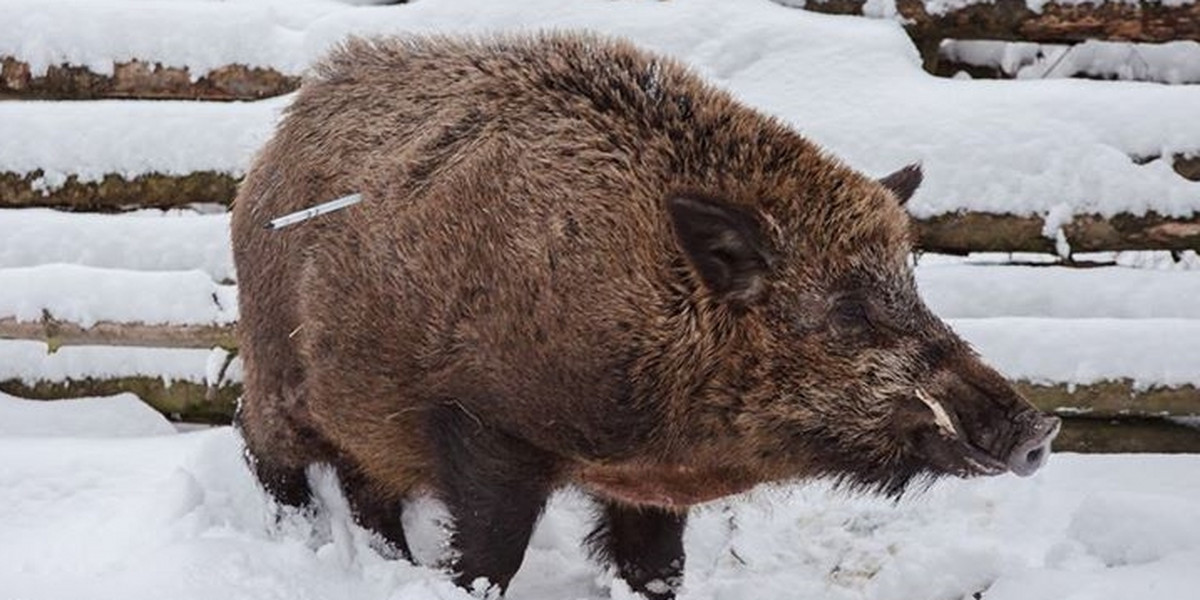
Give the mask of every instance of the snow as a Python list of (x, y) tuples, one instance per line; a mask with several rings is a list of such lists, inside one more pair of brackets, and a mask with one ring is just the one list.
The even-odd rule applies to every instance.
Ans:
[[(1121, 267), (1077, 268), (1048, 266), (1042, 267), (968, 264), (964, 262), (936, 264), (922, 259), (915, 272), (921, 296), (935, 313), (944, 318), (974, 318), (1020, 316), (1069, 319), (1090, 318), (1153, 319), (1200, 319), (1200, 273), (1184, 270), (1138, 269)], [(1081, 290), (1086, 290), (1086, 297), (1081, 297)]]
[[(1139, 565), (1160, 560), (1174, 552), (1195, 546), (1194, 541), (1200, 538), (1200, 509), (1193, 500), (1182, 501), (1138, 493), (1124, 492), (1086, 498), (1068, 525), (1068, 536), (1108, 566)], [(1147, 529), (1155, 531), (1153, 538), (1148, 539), (1143, 535)], [(1113, 515), (1121, 515), (1120, 519), (1113, 519)]]
[(0, 210), (0, 269), (58, 263), (71, 263), (83, 266), (151, 271), (184, 271), (201, 269), (217, 282), (235, 279), (230, 240), (228, 213), (198, 214), (193, 211), (167, 211), (145, 210), (116, 214), (68, 213), (43, 209)]
[[(224, 381), (210, 381), (209, 361), (224, 360), (226, 350), (182, 349), (94, 346), (65, 346), (50, 354), (46, 343), (23, 340), (0, 340), (0, 381), (18, 380), (31, 385), (41, 381), (60, 383), (90, 378), (101, 379), (132, 377), (158, 377), (169, 383), (175, 381), (212, 384), (241, 381), (240, 363), (236, 362), (226, 371)], [(213, 358), (213, 354), (219, 354), (219, 359)]]
[(950, 327), (973, 346), (987, 362), (1009, 378), (1044, 384), (1088, 384), (1111, 380), (1130, 379), (1137, 388), (1160, 386), (1200, 385), (1200, 321), (1191, 319), (1056, 319), (1025, 317), (1001, 317), (981, 319), (948, 319)]
[[(186, 175), (200, 170), (241, 175), (256, 151), (269, 138), (279, 113), (291, 97), (282, 97), (251, 103), (226, 103), (175, 101), (0, 102), (0, 123), (4, 125), (5, 135), (0, 135), (0, 172), (32, 173), (40, 170), (43, 174), (37, 188), (48, 191), (58, 188), (72, 175), (85, 182), (99, 181), (107, 174), (117, 174), (129, 179), (145, 174)], [(123, 37), (106, 35), (105, 40)], [(5, 25), (0, 32), (9, 31)]]
[[(294, 74), (347, 34), (451, 33), (584, 28), (627, 37), (647, 47), (676, 56), (751, 105), (782, 118), (857, 168), (878, 175), (919, 160), (925, 168), (926, 182), (909, 207), (920, 218), (960, 210), (1041, 215), (1062, 204), (1070, 213), (1191, 215), (1200, 207), (1200, 183), (1183, 180), (1162, 160), (1140, 165), (1130, 158), (1197, 152), (1200, 126), (1191, 108), (1200, 104), (1200, 87), (1069, 80), (965, 81), (936, 78), (922, 72), (916, 50), (897, 22), (815, 14), (760, 1), (623, 2), (617, 11), (610, 2), (443, 0), (382, 7), (359, 7), (309, 1), (293, 11), (267, 2), (84, 2), (8, 0), (6, 13), (13, 19), (0, 29), (0, 53), (27, 58), (39, 67), (58, 62), (98, 65), (136, 55), (200, 72), (219, 64), (271, 65)], [(0, 119), (12, 132), (0, 138), (0, 171), (23, 173), (44, 167), (51, 188), (70, 172), (92, 179), (107, 173), (218, 171), (239, 173), (270, 130), (285, 99), (246, 104), (142, 103), (0, 103)], [(130, 32), (123, 36), (100, 35), (115, 30)]]
[(216, 284), (204, 271), (152, 272), (88, 267), (70, 264), (53, 264), (0, 270), (0, 318), (14, 317), (19, 321), (40, 321), (46, 312), (55, 319), (76, 323), (88, 327), (100, 321), (155, 324), (230, 324), (237, 319), (236, 292), (235, 286)]
[(105, 397), (80, 398), (56, 401), (27, 400), (0, 392), (0, 438), (34, 437), (111, 438), (173, 434), (176, 430), (164, 417), (134, 394), (126, 393)]
[[(1125, 600), (1136, 597), (1187, 600), (1200, 585), (1200, 521), (1194, 499), (1200, 495), (1200, 455), (1058, 455), (1033, 479), (948, 480), (896, 502), (831, 490), (825, 482), (771, 486), (695, 509), (684, 538), (688, 556), (682, 600), (809, 597), (842, 600), (962, 599), (980, 591), (987, 600)], [(334, 477), (322, 467), (310, 471), (320, 506), (314, 514), (277, 513), (242, 462), (240, 438), (228, 427), (167, 436), (165, 430), (147, 430), (144, 437), (110, 438), (99, 420), (86, 434), (15, 438), (0, 433), (0, 569), (4, 597), (41, 600), (88, 598), (98, 600), (249, 598), (467, 600), (440, 571), (382, 557), (371, 548), (371, 536), (353, 524)], [(593, 507), (579, 494), (568, 490), (555, 496), (541, 521), (508, 597), (515, 599), (635, 599), (624, 584), (586, 559), (579, 543), (588, 530)], [(445, 511), (428, 498), (415, 500), (405, 518), (417, 557), (428, 565), (443, 555)], [(86, 403), (55, 403), (67, 412), (86, 409)], [(50, 428), (63, 421), (63, 415), (40, 414)], [(111, 436), (124, 427), (113, 418)]]

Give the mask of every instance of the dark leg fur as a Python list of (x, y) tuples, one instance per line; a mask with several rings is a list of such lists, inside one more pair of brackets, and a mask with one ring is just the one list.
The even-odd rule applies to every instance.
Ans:
[(456, 584), (469, 590), (476, 579), (483, 577), (503, 592), (522, 562), (532, 531), (553, 487), (555, 462), (551, 456), (508, 434), (498, 431), (479, 421), (455, 402), (436, 408), (431, 416), (431, 431), (438, 463), (436, 467), (439, 493), (456, 523), (451, 545), (457, 556), (453, 565)]
[(685, 558), (682, 540), (687, 518), (686, 513), (678, 513), (651, 507), (634, 507), (603, 501), (602, 513), (596, 528), (586, 539), (597, 557), (611, 562), (631, 588), (652, 600), (671, 600), (681, 583)]
[[(264, 424), (247, 418), (246, 406), (242, 405), (235, 416), (235, 425), (240, 432), (246, 445), (245, 457), (250, 467), (265, 490), (278, 502), (284, 505), (297, 508), (306, 507), (311, 501), (312, 495), (305, 472), (306, 465), (286, 463), (278, 460), (268, 441), (274, 436), (265, 430)], [(281, 436), (286, 439), (298, 438), (296, 431), (288, 430)]]
[(253, 466), (254, 472), (266, 491), (278, 502), (283, 505), (295, 508), (303, 508), (308, 506), (312, 499), (312, 493), (304, 470), (300, 469), (285, 467), (265, 461), (251, 454), (248, 458)]
[(357, 523), (364, 528), (374, 532), (382, 538), (389, 547), (383, 550), (388, 554), (413, 562), (413, 560), (402, 525), (403, 499), (392, 499), (387, 495), (382, 493), (354, 466), (347, 461), (340, 461), (337, 468), (342, 488)]

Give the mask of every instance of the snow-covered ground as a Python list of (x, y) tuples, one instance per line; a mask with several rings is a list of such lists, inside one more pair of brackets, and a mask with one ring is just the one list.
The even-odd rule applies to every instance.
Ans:
[[(715, 600), (817, 598), (836, 600), (969, 600), (977, 593), (986, 600), (1194, 600), (1200, 585), (1200, 456), (1124, 455), (1059, 455), (1031, 479), (947, 480), (897, 503), (834, 491), (822, 483), (770, 487), (696, 509), (685, 537), (688, 559), (682, 600)], [(242, 462), (240, 441), (229, 427), (174, 435), (159, 415), (117, 396), (101, 414), (86, 412), (93, 401), (39, 405), (0, 396), (0, 598), (5, 600), (278, 599), (299, 600), (467, 600), (439, 571), (381, 557), (371, 549), (368, 535), (353, 525), (332, 477), (322, 468), (312, 472), (322, 507), (314, 516), (277, 515)], [(511, 600), (633, 599), (627, 587), (584, 557), (580, 541), (589, 528), (590, 506), (578, 493), (558, 495), (544, 516), (508, 596)], [(417, 501), (408, 519), (417, 558), (430, 565), (440, 556), (443, 513), (428, 499)]]
[[(441, 33), (589, 29), (623, 37), (686, 61), (713, 82), (768, 113), (779, 116), (856, 167), (878, 175), (918, 160), (925, 166), (926, 182), (909, 206), (915, 215), (926, 216), (963, 209), (1015, 214), (1154, 212), (1188, 216), (1200, 208), (1200, 183), (1181, 178), (1162, 160), (1139, 164), (1134, 158), (1200, 153), (1200, 123), (1193, 110), (1200, 102), (1200, 87), (1072, 80), (960, 81), (933, 77), (922, 71), (915, 47), (895, 21), (815, 14), (763, 0), (691, 0), (684, 2), (585, 0), (567, 3), (556, 0), (423, 0), (398, 6), (364, 7), (317, 0), (286, 4), (271, 1), (1, 0), (6, 22), (0, 29), (0, 53), (28, 60), (36, 72), (62, 62), (110, 70), (112, 62), (137, 58), (190, 67), (195, 74), (229, 62), (274, 67), (288, 73), (301, 73), (317, 56), (349, 34)], [(151, 102), (0, 104), (0, 170), (21, 173), (45, 169), (44, 187), (59, 185), (70, 173), (93, 179), (105, 173), (180, 173), (198, 169), (239, 173), (275, 122), (282, 100), (211, 105)]]

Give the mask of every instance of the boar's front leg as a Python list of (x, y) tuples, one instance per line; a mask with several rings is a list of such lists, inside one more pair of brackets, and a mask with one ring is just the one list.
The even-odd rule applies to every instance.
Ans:
[(453, 565), (456, 584), (469, 590), (481, 576), (503, 592), (520, 566), (533, 529), (553, 488), (556, 462), (552, 456), (515, 437), (480, 420), (456, 401), (438, 405), (432, 412), (431, 433), (435, 454), (438, 493), (453, 518), (455, 526), (450, 546), (456, 555)]
[(588, 537), (588, 543), (598, 558), (605, 559), (615, 565), (620, 575), (634, 591), (641, 593), (651, 600), (670, 600), (681, 583), (685, 557), (682, 540), (687, 518), (686, 512), (678, 512), (652, 507), (638, 507), (604, 501), (603, 510), (596, 528)]
[(403, 527), (403, 498), (392, 497), (383, 486), (375, 484), (355, 465), (349, 459), (342, 459), (335, 464), (344, 494), (349, 504), (355, 520), (360, 526), (377, 534), (387, 546), (383, 552), (413, 562), (412, 556)]

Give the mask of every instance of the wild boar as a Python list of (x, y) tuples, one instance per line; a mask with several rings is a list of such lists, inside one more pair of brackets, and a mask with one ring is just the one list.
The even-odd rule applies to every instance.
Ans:
[[(917, 295), (909, 261), (912, 244), (904, 203), (921, 181), (920, 169), (908, 167), (878, 182), (852, 170), (781, 122), (754, 111), (675, 62), (625, 43), (587, 35), (547, 34), (470, 40), (426, 37), (348, 41), (317, 66), (246, 178), (233, 209), (233, 241), (239, 278), (245, 394), (239, 420), (257, 477), (280, 502), (300, 506), (310, 499), (303, 469), (315, 461), (335, 465), (357, 518), (406, 555), (401, 502), (415, 493), (432, 493), (444, 502), (454, 521), (452, 570), (463, 587), (482, 577), (503, 590), (517, 570), (536, 521), (552, 491), (570, 484), (592, 494), (602, 509), (589, 543), (633, 588), (656, 598), (673, 597), (685, 563), (681, 539), (689, 506), (773, 482), (830, 476), (853, 486), (896, 496), (914, 479), (1033, 472), (1045, 458), (1059, 421), (1041, 415), (930, 311)], [(263, 229), (275, 217), (351, 193), (362, 193), (361, 204), (278, 231)]]

